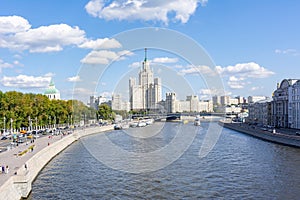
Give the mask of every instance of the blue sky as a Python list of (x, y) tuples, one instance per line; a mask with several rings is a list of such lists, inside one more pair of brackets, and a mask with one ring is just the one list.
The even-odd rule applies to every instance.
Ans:
[[(126, 31), (147, 28), (160, 28), (168, 30), (171, 35), (182, 34), (201, 46), (208, 55), (201, 55), (209, 59), (216, 65), (208, 68), (203, 62), (195, 66), (180, 55), (166, 49), (148, 48), (148, 58), (157, 77), (163, 74), (162, 81), (165, 91), (174, 91), (182, 94), (181, 98), (192, 93), (199, 95), (202, 99), (209, 98), (209, 95), (218, 93), (217, 88), (213, 88), (207, 85), (205, 76), (210, 76), (209, 69), (220, 74), (224, 85), (225, 93), (235, 96), (264, 95), (269, 96), (276, 87), (276, 83), (286, 78), (300, 78), (300, 70), (298, 66), (300, 62), (300, 27), (299, 23), (300, 15), (300, 2), (296, 0), (285, 1), (281, 0), (245, 0), (241, 1), (231, 0), (171, 0), (167, 1), (151, 0), (146, 1), (136, 0), (80, 0), (72, 2), (67, 1), (49, 0), (40, 1), (34, 0), (21, 1), (11, 0), (2, 0), (0, 8), (0, 91), (7, 91), (14, 90), (24, 92), (43, 93), (52, 77), (63, 99), (71, 99), (75, 92), (86, 97), (93, 95), (109, 95), (113, 92), (119, 92), (126, 96), (128, 81), (129, 76), (137, 76), (138, 70), (144, 57), (143, 48), (135, 49), (126, 49), (126, 39), (118, 40)], [(176, 88), (176, 84), (172, 85), (172, 80), (186, 82), (191, 90)], [(85, 67), (89, 69), (89, 73), (83, 81)], [(93, 73), (96, 69), (102, 68), (106, 73), (99, 72)], [(178, 49), (183, 45), (178, 39)], [(168, 84), (163, 80), (169, 80)], [(87, 98), (82, 100), (87, 102)]]

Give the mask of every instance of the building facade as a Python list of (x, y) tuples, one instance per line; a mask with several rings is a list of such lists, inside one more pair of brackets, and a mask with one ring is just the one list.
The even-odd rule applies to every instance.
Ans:
[(176, 97), (176, 93), (170, 92), (168, 93), (166, 93), (166, 95), (165, 108), (168, 113), (187, 112), (213, 112), (213, 104), (211, 100), (201, 101), (199, 101), (199, 99), (197, 95), (191, 95), (186, 97), (186, 100), (177, 100)]
[(251, 104), (249, 103), (254, 103), (260, 101), (261, 100), (265, 100), (269, 97), (263, 96), (248, 96), (248, 103)]
[(51, 100), (59, 100), (60, 98), (60, 93), (58, 89), (56, 89), (55, 85), (52, 79), (49, 84), (49, 87), (45, 90), (44, 95), (45, 95)]
[(101, 105), (102, 103), (106, 103), (107, 102), (107, 98), (102, 96), (97, 96), (99, 97), (94, 96), (90, 96), (90, 100), (88, 104), (90, 107), (90, 108), (94, 108), (94, 109), (98, 110), (100, 104)]
[(276, 127), (290, 128), (292, 124), (289, 124), (289, 95), (290, 97), (289, 90), (290, 92), (292, 87), (297, 81), (297, 79), (284, 79), (277, 87), (273, 94), (272, 109), (272, 125)]
[(158, 109), (158, 104), (162, 99), (162, 89), (161, 82), (160, 78), (154, 78), (153, 73), (153, 71), (151, 70), (149, 61), (147, 59), (147, 51), (145, 48), (145, 58), (142, 64), (142, 67), (139, 73), (139, 75), (138, 84), (135, 78), (130, 78), (129, 81), (129, 95), (130, 109), (133, 110), (153, 110)]
[(130, 109), (130, 107), (129, 102), (123, 101), (121, 94), (113, 94), (112, 96), (112, 100), (111, 104), (112, 110), (117, 111), (129, 111)]
[(261, 125), (270, 125), (272, 124), (271, 119), (272, 112), (271, 111), (272, 100), (271, 99), (267, 99), (265, 100), (261, 100), (254, 103), (249, 104), (248, 106), (249, 114), (248, 118), (248, 122), (253, 123), (255, 123)]
[(290, 127), (291, 128), (300, 129), (300, 80), (298, 80), (290, 87), (289, 88), (289, 95), (288, 100), (289, 98), (288, 105), (288, 123)]

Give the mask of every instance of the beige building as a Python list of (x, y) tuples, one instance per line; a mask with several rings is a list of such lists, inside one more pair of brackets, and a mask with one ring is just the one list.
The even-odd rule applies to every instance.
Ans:
[(130, 109), (133, 110), (153, 110), (158, 108), (158, 104), (162, 99), (162, 89), (161, 82), (160, 78), (154, 78), (153, 76), (153, 72), (150, 68), (150, 65), (148, 59), (147, 61), (146, 52), (146, 48), (145, 51), (145, 58), (142, 64), (142, 67), (139, 73), (139, 79), (138, 84), (135, 78), (130, 78), (129, 81), (129, 95)]

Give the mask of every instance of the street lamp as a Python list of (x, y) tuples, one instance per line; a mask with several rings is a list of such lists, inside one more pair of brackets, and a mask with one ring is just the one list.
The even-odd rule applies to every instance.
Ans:
[(36, 125), (36, 131), (38, 128), (37, 125), (38, 127), (37, 122), (37, 117), (35, 117)]
[(6, 133), (5, 128), (6, 122), (6, 118), (5, 115), (3, 121), (4, 119), (4, 129), (3, 133), (5, 136), (5, 131)]
[(10, 118), (11, 125), (11, 135), (13, 131), (12, 130), (13, 130), (12, 126), (13, 122), (13, 120), (14, 119)]

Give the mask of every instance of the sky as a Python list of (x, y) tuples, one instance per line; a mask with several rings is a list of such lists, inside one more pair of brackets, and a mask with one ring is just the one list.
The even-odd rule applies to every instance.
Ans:
[(278, 83), (285, 79), (300, 79), (300, 24), (300, 0), (242, 0), (170, 0), (166, 1), (154, 0), (83, 0), (71, 1), (45, 0), (41, 1), (35, 0), (20, 1), (14, 0), (1, 0), (0, 7), (0, 91), (13, 91), (43, 93), (52, 78), (63, 99), (77, 98), (87, 103), (90, 95), (101, 95), (109, 98), (114, 93), (121, 93), (125, 99), (128, 95), (128, 77), (137, 77), (145, 56), (144, 48), (147, 48), (147, 59), (156, 77), (162, 77), (163, 92), (173, 91), (179, 94), (178, 98), (183, 99), (188, 95), (198, 95), (202, 99), (209, 99), (211, 95), (222, 94), (247, 97), (256, 95), (271, 96)]

